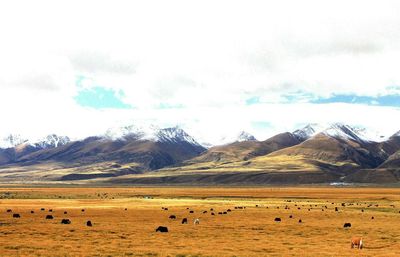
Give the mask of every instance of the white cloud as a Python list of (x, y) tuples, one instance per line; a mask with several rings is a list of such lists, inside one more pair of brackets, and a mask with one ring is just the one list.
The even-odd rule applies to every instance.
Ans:
[[(99, 132), (109, 126), (129, 120), (173, 125), (179, 123), (203, 141), (216, 142), (226, 134), (247, 130), (262, 139), (276, 132), (293, 129), (298, 124), (306, 122), (339, 121), (393, 129), (400, 126), (393, 121), (400, 110), (389, 107), (350, 105), (312, 105), (304, 103), (286, 104), (283, 95), (304, 92), (326, 97), (336, 93), (375, 96), (399, 92), (400, 74), (397, 69), (400, 56), (400, 3), (396, 1), (314, 1), (112, 1), (66, 1), (62, 3), (51, 1), (9, 1), (0, 3), (0, 29), (2, 37), (0, 48), (0, 107), (2, 111), (2, 123), (0, 133), (19, 130), (32, 135), (56, 131), (78, 137)], [(100, 86), (124, 92), (123, 101), (137, 108), (133, 110), (93, 110), (80, 107), (72, 99), (77, 93), (76, 81), (81, 75), (86, 78), (85, 87)], [(253, 97), (272, 103), (246, 106), (245, 101)], [(253, 127), (254, 122), (268, 122), (273, 125), (264, 131)], [(161, 104), (184, 107), (166, 110), (157, 110)]]

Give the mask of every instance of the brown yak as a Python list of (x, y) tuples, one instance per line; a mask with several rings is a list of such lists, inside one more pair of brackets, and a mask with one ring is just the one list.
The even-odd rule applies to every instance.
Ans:
[(363, 241), (361, 237), (353, 237), (351, 240), (351, 248), (355, 248), (353, 247), (360, 249), (362, 249), (363, 245)]

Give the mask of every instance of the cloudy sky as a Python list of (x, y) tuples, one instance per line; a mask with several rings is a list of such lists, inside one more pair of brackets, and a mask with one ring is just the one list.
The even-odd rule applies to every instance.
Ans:
[(1, 117), (0, 134), (18, 133), (31, 137), (54, 133), (67, 135), (77, 138), (101, 133), (107, 128), (129, 123), (158, 125), (162, 127), (179, 125), (201, 142), (217, 143), (224, 137), (228, 137), (244, 130), (253, 134), (259, 139), (264, 139), (278, 132), (289, 131), (308, 123), (340, 122), (370, 127), (388, 134), (400, 131), (400, 1), (232, 1), (98, 1), (16, 1), (0, 2), (0, 99)]

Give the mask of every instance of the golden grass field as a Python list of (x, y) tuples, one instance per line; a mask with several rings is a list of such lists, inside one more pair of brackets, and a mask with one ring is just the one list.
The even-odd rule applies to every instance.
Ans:
[[(5, 188), (0, 188), (0, 256), (400, 256), (400, 189), (382, 188), (276, 188), (87, 188)], [(351, 236), (362, 236), (364, 241), (364, 250), (350, 249)], [(160, 225), (168, 227), (169, 233), (156, 233), (155, 229)], [(68, 225), (60, 224), (61, 218), (68, 218), (73, 222)], [(180, 220), (184, 217), (189, 218), (189, 224), (182, 225)], [(343, 228), (344, 222), (350, 222), (353, 226), (349, 229)], [(233, 210), (224, 216), (217, 213), (228, 209)], [(48, 220), (44, 218), (48, 214), (53, 214), (54, 220)], [(200, 225), (192, 224), (195, 217), (200, 219)], [(86, 227), (87, 220), (92, 220), (93, 227)], [(21, 214), (21, 218), (12, 218), (13, 213)], [(177, 220), (170, 220), (169, 215), (177, 215)], [(215, 216), (210, 215), (210, 208), (214, 208)], [(275, 216), (283, 220), (279, 223), (274, 221)], [(245, 206), (245, 209), (234, 209), (235, 206)], [(335, 212), (335, 207), (339, 207), (339, 212)], [(167, 206), (168, 212), (161, 209)], [(188, 209), (195, 211), (191, 215)], [(297, 223), (300, 218), (303, 222)]]

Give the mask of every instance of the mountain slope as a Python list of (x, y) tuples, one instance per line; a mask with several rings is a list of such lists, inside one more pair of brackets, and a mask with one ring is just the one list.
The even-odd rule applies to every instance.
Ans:
[[(15, 146), (0, 150), (0, 180), (16, 182), (21, 181), (70, 181), (89, 182), (107, 181), (111, 183), (178, 183), (221, 184), (306, 183), (321, 183), (334, 182), (391, 183), (400, 181), (400, 132), (379, 142), (372, 140), (384, 138), (378, 133), (373, 133), (366, 129), (336, 123), (326, 127), (315, 124), (309, 125), (292, 133), (287, 132), (276, 135), (264, 141), (255, 141), (248, 133), (241, 133), (234, 143), (213, 147), (207, 150), (183, 130), (178, 127), (162, 129), (156, 127), (140, 128), (132, 125), (108, 130), (105, 134), (71, 142), (68, 138), (51, 135), (37, 143), (25, 140)], [(9, 145), (18, 143), (20, 137), (10, 137), (7, 141)]]
[(247, 160), (256, 156), (264, 155), (280, 149), (298, 144), (300, 141), (294, 136), (289, 132), (276, 135), (264, 141), (256, 141), (252, 140), (239, 142), (235, 142), (230, 144), (219, 146), (213, 147), (209, 149), (201, 155), (185, 163), (189, 164), (200, 163), (213, 162), (217, 162), (221, 163), (238, 161)]
[(371, 142), (359, 136), (350, 126), (335, 124), (321, 132), (300, 144), (296, 146), (285, 149), (272, 153), (271, 156), (301, 156), (307, 159), (324, 161), (334, 164), (340, 162), (345, 162), (365, 168), (374, 168), (384, 161), (384, 157), (379, 154), (379, 148), (375, 142)]
[(58, 136), (54, 134), (51, 134), (42, 139), (35, 141), (31, 141), (23, 138), (19, 136), (15, 136), (11, 135), (6, 138), (6, 143), (2, 146), (9, 146), (6, 148), (0, 148), (0, 165), (8, 164), (11, 163), (16, 162), (21, 158), (32, 153), (45, 149), (52, 149), (66, 144), (70, 142), (69, 138), (65, 136)]
[(381, 150), (384, 154), (388, 156), (384, 163), (379, 167), (381, 168), (385, 168), (400, 169), (400, 131), (390, 137), (387, 141), (383, 142), (380, 144), (381, 148)]
[(163, 167), (177, 164), (185, 160), (193, 157), (206, 150), (201, 146), (183, 130), (178, 128), (157, 129), (151, 137), (142, 132), (137, 131), (129, 133), (123, 133), (116, 137), (111, 137), (108, 135), (100, 137), (90, 137), (80, 141), (71, 142), (56, 148), (37, 151), (22, 157), (17, 160), (20, 163), (33, 163), (53, 161), (62, 163), (68, 166), (87, 165), (104, 162), (115, 162), (121, 164), (134, 163), (136, 166), (134, 172), (158, 169)]
[(400, 171), (400, 150), (391, 155), (380, 167), (380, 168), (384, 168), (399, 169)]
[(396, 148), (396, 144), (392, 142), (379, 143), (371, 141), (359, 134), (357, 130), (349, 126), (341, 124), (332, 124), (331, 126), (319, 131), (313, 127), (309, 126), (291, 133), (282, 133), (263, 142), (251, 143), (238, 143), (212, 148), (203, 154), (195, 158), (184, 163), (187, 165), (168, 171), (187, 174), (192, 173), (248, 172), (265, 172), (277, 174), (298, 173), (304, 174), (304, 172), (319, 173), (322, 177), (330, 173), (329, 177), (338, 179), (360, 169), (369, 168), (376, 168), (387, 158), (387, 154), (382, 151), (381, 146), (385, 146), (392, 151)]
[(252, 135), (244, 131), (240, 132), (238, 136), (236, 141), (238, 142), (251, 141), (257, 141), (257, 139)]

